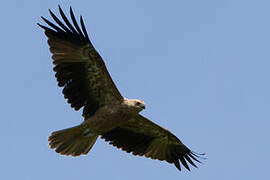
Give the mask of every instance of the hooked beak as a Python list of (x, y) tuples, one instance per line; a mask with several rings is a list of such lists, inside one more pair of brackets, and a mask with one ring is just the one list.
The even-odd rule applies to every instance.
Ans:
[(140, 107), (143, 109), (145, 109), (145, 105), (141, 104)]

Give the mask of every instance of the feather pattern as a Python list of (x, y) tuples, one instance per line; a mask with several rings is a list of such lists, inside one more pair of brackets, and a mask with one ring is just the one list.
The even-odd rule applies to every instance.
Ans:
[(161, 160), (161, 161), (165, 160), (169, 163), (174, 163), (178, 170), (182, 171), (181, 170), (180, 162), (188, 170), (190, 170), (188, 163), (195, 167), (197, 167), (191, 159), (200, 163), (198, 159), (200, 157), (188, 148), (175, 136), (171, 132), (166, 129), (161, 127), (144, 117), (138, 114), (127, 122), (127, 123), (108, 132), (104, 133), (101, 137), (107, 141), (112, 145), (125, 151), (134, 155), (144, 156), (148, 158)]
[(112, 103), (116, 103), (121, 101), (122, 97), (111, 78), (101, 57), (95, 49), (89, 39), (82, 17), (80, 17), (80, 27), (78, 24), (72, 9), (70, 7), (70, 16), (72, 21), (72, 25), (59, 5), (59, 11), (63, 21), (63, 23), (50, 9), (49, 12), (56, 24), (55, 24), (43, 17), (42, 18), (49, 27), (39, 24), (38, 25), (45, 30), (45, 33), (48, 38), (48, 43), (52, 54), (53, 63), (55, 64), (54, 71), (56, 72), (55, 76), (60, 87), (64, 87), (63, 92), (64, 96), (75, 110), (78, 110), (84, 106), (83, 115), (85, 117), (89, 117), (94, 114), (99, 107), (105, 104)]

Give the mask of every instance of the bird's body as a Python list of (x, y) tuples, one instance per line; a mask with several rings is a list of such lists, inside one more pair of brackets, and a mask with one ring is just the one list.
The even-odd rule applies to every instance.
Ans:
[(181, 170), (180, 163), (189, 170), (188, 162), (195, 167), (193, 160), (198, 162), (197, 155), (188, 148), (174, 135), (166, 129), (161, 127), (138, 113), (146, 108), (143, 101), (135, 99), (130, 99), (123, 97), (116, 87), (108, 72), (104, 62), (93, 46), (87, 34), (82, 18), (80, 18), (80, 28), (71, 9), (70, 14), (73, 25), (69, 22), (59, 5), (60, 14), (64, 22), (63, 24), (51, 11), (49, 11), (52, 17), (58, 26), (42, 17), (42, 18), (50, 27), (37, 24), (45, 30), (53, 60), (55, 74), (59, 86), (63, 88), (63, 92), (64, 96), (75, 110), (83, 109), (83, 114), (84, 120), (80, 125), (59, 131), (53, 132), (49, 138), (51, 148), (55, 148), (58, 154), (77, 156), (88, 153), (96, 141), (99, 136), (107, 141), (114, 146), (128, 152), (132, 152), (133, 155), (138, 155), (160, 160), (164, 160), (170, 163), (174, 163), (177, 168)]
[(94, 115), (87, 118), (85, 120), (83, 123), (84, 126), (90, 129), (94, 132), (100, 135), (125, 123), (129, 120), (130, 120), (132, 116), (136, 115), (136, 112), (132, 112), (132, 110), (122, 103), (123, 104), (106, 105), (100, 108)]

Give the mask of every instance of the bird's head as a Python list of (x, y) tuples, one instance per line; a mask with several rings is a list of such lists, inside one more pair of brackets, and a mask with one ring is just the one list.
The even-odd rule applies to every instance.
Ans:
[(139, 112), (143, 110), (144, 108), (145, 110), (145, 105), (144, 101), (143, 101), (136, 99), (125, 99), (125, 105), (126, 105), (131, 109), (137, 111), (135, 112)]

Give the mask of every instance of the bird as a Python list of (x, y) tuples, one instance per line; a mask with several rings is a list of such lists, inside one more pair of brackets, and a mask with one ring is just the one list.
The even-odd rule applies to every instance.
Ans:
[(190, 171), (190, 165), (197, 168), (196, 162), (201, 164), (201, 159), (206, 154), (200, 154), (192, 151), (186, 146), (173, 134), (168, 130), (156, 124), (139, 113), (146, 108), (144, 101), (136, 99), (129, 99), (121, 95), (110, 75), (102, 58), (93, 45), (88, 36), (82, 16), (80, 16), (80, 25), (76, 19), (71, 6), (70, 9), (70, 22), (59, 4), (58, 8), (62, 21), (49, 9), (49, 13), (54, 21), (54, 23), (50, 21), (42, 16), (41, 17), (46, 24), (44, 25), (37, 23), (43, 30), (48, 39), (47, 42), (51, 53), (54, 66), (55, 76), (58, 82), (58, 87), (63, 87), (62, 92), (64, 97), (74, 110), (83, 109), (82, 115), (84, 119), (82, 123), (74, 127), (52, 132), (48, 139), (50, 148), (55, 149), (56, 152), (62, 155), (75, 156), (86, 155), (94, 145), (98, 137), (100, 137), (110, 144), (128, 153), (149, 158), (167, 162), (174, 165), (181, 172), (181, 165)]

